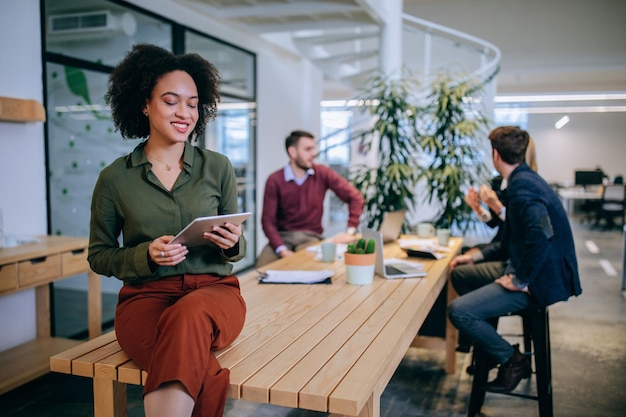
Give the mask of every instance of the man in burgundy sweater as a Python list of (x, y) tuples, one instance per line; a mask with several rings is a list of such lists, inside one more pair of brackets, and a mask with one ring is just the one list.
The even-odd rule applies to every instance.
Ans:
[(266, 181), (262, 218), (262, 226), (269, 242), (257, 259), (257, 268), (277, 259), (291, 255), (297, 250), (323, 239), (322, 219), (324, 198), (327, 190), (331, 190), (343, 201), (348, 204), (349, 212), (347, 231), (337, 235), (332, 239), (338, 243), (347, 243), (353, 240), (364, 205), (364, 199), (360, 192), (344, 178), (327, 166), (315, 164), (316, 150), (314, 135), (304, 131), (292, 131), (285, 141), (285, 145), (290, 161), (285, 167), (271, 174)]

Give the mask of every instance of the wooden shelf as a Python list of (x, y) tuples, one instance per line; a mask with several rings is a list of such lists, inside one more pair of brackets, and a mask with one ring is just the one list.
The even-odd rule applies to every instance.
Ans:
[(46, 119), (45, 111), (41, 103), (36, 100), (4, 97), (0, 97), (0, 121), (9, 122), (44, 122)]
[(50, 357), (81, 343), (78, 341), (51, 337), (51, 322), (50, 283), (77, 274), (87, 273), (88, 291), (87, 307), (88, 311), (89, 337), (94, 338), (101, 334), (102, 306), (100, 276), (91, 270), (87, 261), (88, 238), (60, 236), (37, 236), (35, 242), (8, 248), (0, 248), (0, 296), (31, 288), (35, 290), (35, 299), (37, 338), (25, 344), (0, 352), (0, 394), (49, 372)]
[(35, 378), (42, 376), (49, 372), (50, 368), (50, 357), (82, 343), (82, 341), (60, 338), (39, 338), (4, 351), (0, 352), (0, 372), (2, 376), (0, 378), (0, 394), (7, 392)]

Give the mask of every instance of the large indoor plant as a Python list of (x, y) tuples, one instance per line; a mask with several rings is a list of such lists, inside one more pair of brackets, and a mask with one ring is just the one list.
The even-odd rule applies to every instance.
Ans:
[(420, 146), (427, 157), (427, 162), (422, 168), (419, 175), (420, 183), (425, 185), (424, 202), (438, 205), (438, 212), (434, 221), (436, 227), (455, 227), (465, 231), (475, 220), (471, 209), (464, 201), (464, 196), (470, 186), (478, 186), (488, 181), (490, 175), (485, 160), (491, 156), (485, 153), (489, 121), (485, 114), (484, 106), (480, 96), (484, 86), (491, 78), (480, 82), (465, 78), (454, 78), (448, 74), (441, 74), (433, 81), (423, 106), (419, 107), (420, 129)]
[(376, 153), (373, 161), (355, 164), (351, 167), (350, 178), (352, 183), (365, 197), (364, 222), (371, 228), (378, 228), (386, 212), (407, 208), (407, 203), (414, 200), (419, 172), (418, 158), (420, 145), (416, 128), (417, 118), (417, 107), (412, 103), (411, 93), (417, 90), (418, 83), (410, 77), (388, 77), (382, 74), (377, 74), (366, 83), (367, 87), (358, 98), (361, 103), (360, 110), (368, 113), (372, 118), (372, 124), (368, 128), (358, 131), (352, 136), (352, 140), (357, 140), (363, 154), (372, 150)]

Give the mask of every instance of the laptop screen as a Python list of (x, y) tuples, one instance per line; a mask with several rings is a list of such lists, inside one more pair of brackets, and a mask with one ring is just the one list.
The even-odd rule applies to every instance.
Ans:
[(391, 212), (387, 212), (379, 228), (384, 243), (395, 241), (400, 235), (406, 214), (406, 210), (399, 210)]

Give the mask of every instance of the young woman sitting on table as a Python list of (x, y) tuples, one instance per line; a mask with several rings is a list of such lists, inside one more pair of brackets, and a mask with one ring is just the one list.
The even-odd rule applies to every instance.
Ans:
[(206, 245), (190, 247), (168, 242), (195, 217), (238, 213), (236, 177), (229, 161), (224, 155), (190, 145), (189, 140), (203, 133), (207, 122), (216, 115), (219, 98), (220, 77), (216, 68), (197, 54), (174, 55), (158, 46), (136, 44), (110, 75), (106, 98), (111, 107), (114, 124), (124, 138), (146, 138), (128, 155), (117, 159), (101, 172), (93, 192), (88, 260), (94, 272), (124, 280), (115, 314), (115, 329), (120, 346), (148, 375), (144, 389), (145, 416), (200, 417), (222, 416), (229, 382), (229, 370), (221, 368), (213, 352), (228, 345), (239, 335), (244, 323), (246, 306), (240, 294), (238, 279), (232, 273), (232, 263), (245, 256), (245, 243), (240, 226), (228, 223), (203, 234)]

